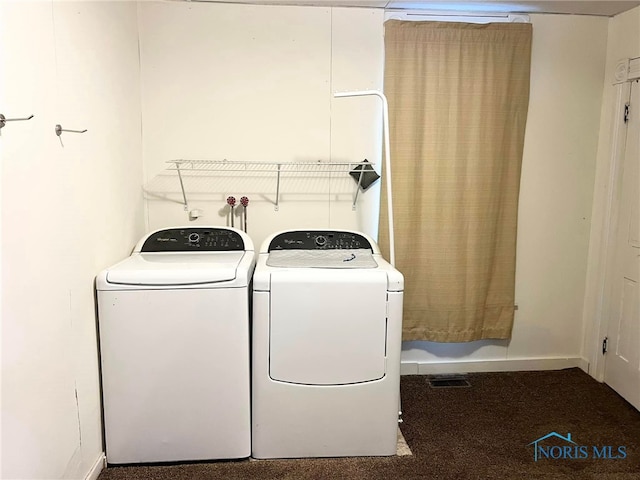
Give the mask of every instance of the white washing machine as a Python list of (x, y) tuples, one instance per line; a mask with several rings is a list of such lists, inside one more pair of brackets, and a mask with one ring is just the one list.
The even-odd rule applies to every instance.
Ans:
[(141, 240), (130, 257), (99, 274), (96, 281), (98, 308), (106, 453), (108, 464), (117, 464), (242, 458), (250, 455), (250, 361), (249, 319), (250, 281), (255, 265), (254, 249), (250, 238), (239, 230), (215, 227), (184, 227), (155, 231)]
[(273, 235), (262, 244), (256, 267), (253, 288), (252, 425), (252, 456), (256, 458), (281, 458), (395, 455), (397, 439), (403, 294), (403, 275), (381, 257), (379, 249), (372, 239), (360, 233), (350, 231), (296, 230)]

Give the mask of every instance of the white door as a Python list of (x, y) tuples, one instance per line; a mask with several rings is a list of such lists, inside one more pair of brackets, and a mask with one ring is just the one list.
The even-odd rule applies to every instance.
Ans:
[(608, 313), (609, 317), (608, 330), (608, 349), (605, 366), (605, 382), (639, 410), (640, 408), (640, 244), (640, 87), (637, 79), (631, 85), (625, 149), (622, 164), (621, 181), (616, 228), (612, 243), (612, 267), (609, 278)]

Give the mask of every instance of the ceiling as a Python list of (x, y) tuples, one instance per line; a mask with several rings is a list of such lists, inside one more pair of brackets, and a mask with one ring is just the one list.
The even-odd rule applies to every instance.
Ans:
[(451, 13), (455, 12), (476, 13), (544, 13), (613, 16), (631, 9), (640, 5), (640, 1), (594, 0), (581, 1), (577, 0), (559, 1), (552, 0), (534, 1), (502, 0), (487, 1), (475, 0), (456, 1), (452, 0), (428, 1), (406, 0), (194, 0), (223, 3), (323, 6), (361, 7), (412, 10), (423, 10), (432, 12)]

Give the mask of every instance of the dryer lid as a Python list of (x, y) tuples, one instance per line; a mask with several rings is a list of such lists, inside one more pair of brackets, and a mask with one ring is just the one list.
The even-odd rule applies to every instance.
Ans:
[(106, 283), (121, 285), (160, 286), (173, 286), (207, 284), (232, 281), (236, 278), (238, 265), (246, 253), (242, 251), (235, 252), (215, 252), (209, 253), (179, 254), (167, 253), (135, 254), (109, 269), (106, 274)]
[(366, 249), (349, 249), (341, 250), (281, 250), (271, 251), (268, 256), (266, 266), (284, 268), (325, 268), (344, 269), (377, 268), (378, 266), (370, 250)]

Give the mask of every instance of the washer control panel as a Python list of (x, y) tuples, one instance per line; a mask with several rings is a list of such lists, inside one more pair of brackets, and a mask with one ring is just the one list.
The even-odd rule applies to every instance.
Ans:
[(156, 232), (149, 236), (145, 241), (140, 252), (181, 252), (204, 251), (244, 251), (245, 247), (242, 237), (237, 232), (223, 228), (199, 227), (194, 228), (168, 229)]
[(269, 252), (277, 250), (323, 250), (346, 249), (368, 249), (373, 252), (370, 242), (362, 235), (352, 232), (330, 231), (322, 231), (315, 230), (311, 231), (293, 231), (281, 233), (273, 238), (269, 245)]

